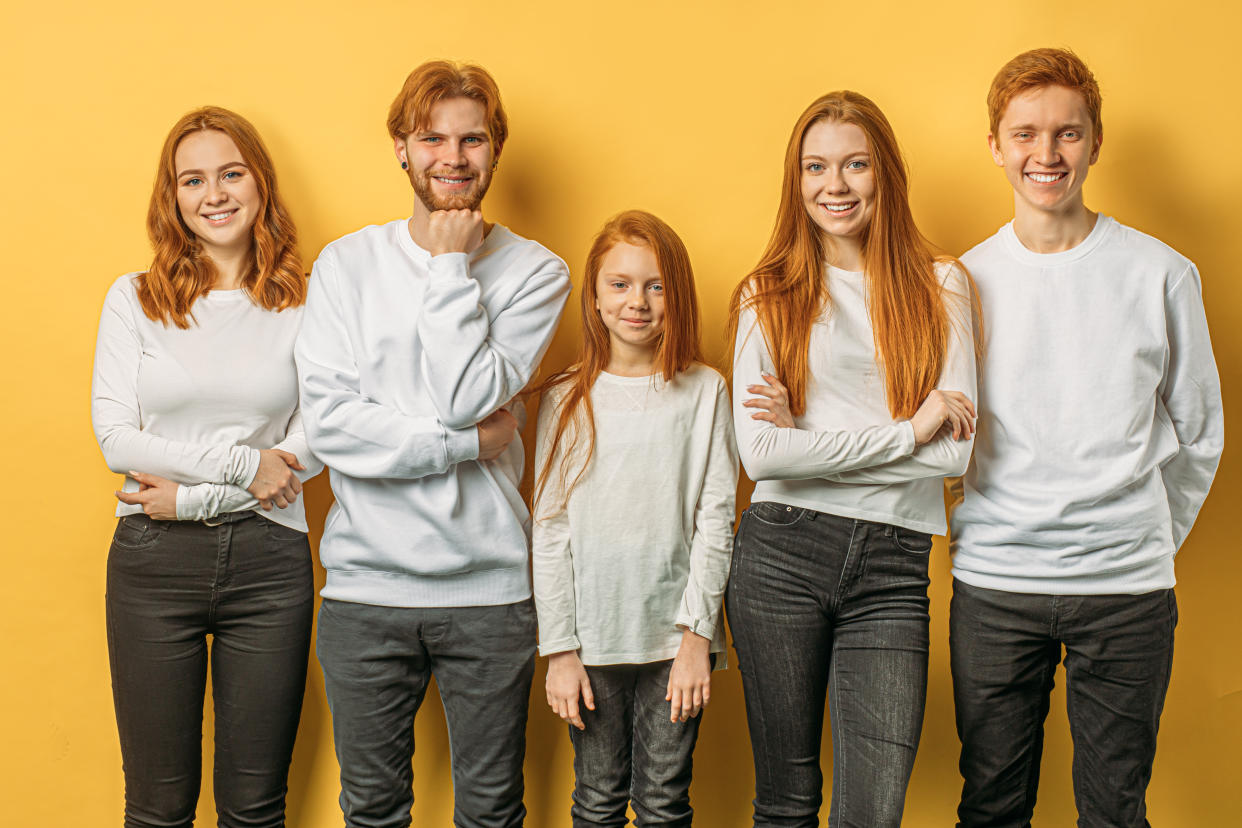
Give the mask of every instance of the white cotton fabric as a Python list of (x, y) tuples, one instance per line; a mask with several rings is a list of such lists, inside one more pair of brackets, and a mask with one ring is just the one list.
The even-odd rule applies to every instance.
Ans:
[(515, 397), (530, 381), (554, 332), (570, 285), (565, 263), (542, 246), (495, 224), (475, 252), (434, 255), (412, 242), (405, 219), (356, 231), (326, 246), (314, 265), (303, 328), (296, 349), (306, 430), (311, 447), (329, 468), (335, 500), (326, 520), (319, 556), (327, 572), (323, 598), (386, 606), (423, 607), (500, 605), (529, 599), (529, 513), (518, 490), (524, 463), (522, 440), (516, 437), (500, 457), (480, 463), (476, 424), (503, 406), (522, 421), (525, 412)]
[[(280, 448), (295, 454), (307, 470), (297, 474), (304, 481), (323, 469), (308, 449), (298, 410), (298, 390), (293, 348), (302, 318), (302, 306), (276, 312), (257, 307), (244, 290), (213, 290), (193, 302), (191, 327), (185, 329), (149, 319), (140, 306), (134, 273), (119, 278), (107, 292), (99, 326), (92, 385), (92, 423), (109, 469), (122, 475), (132, 471), (157, 475), (178, 482), (177, 519), (200, 520), (226, 512), (248, 510), (298, 531), (308, 531), (302, 497), (285, 509), (262, 510), (246, 488), (253, 480), (259, 466), (259, 449)], [(142, 506), (119, 503), (116, 515), (142, 513)], [(127, 476), (122, 490), (136, 493), (140, 484)]]
[[(584, 664), (646, 663), (676, 657), (685, 628), (711, 640), (711, 652), (725, 652), (721, 606), (730, 564), (738, 462), (734, 445), (727, 387), (718, 373), (705, 365), (695, 365), (665, 383), (661, 376), (626, 377), (602, 373), (591, 390), (596, 436), (594, 454), (563, 509), (564, 493), (559, 465), (574, 431), (557, 448), (549, 481), (536, 508), (533, 554), (534, 590), (539, 622), (541, 656), (577, 649)], [(535, 469), (544, 469), (565, 385), (553, 390), (540, 405)], [(570, 481), (582, 467), (586, 434), (570, 454)]]
[[(733, 416), (742, 464), (756, 484), (751, 502), (773, 501), (845, 517), (891, 524), (930, 534), (946, 534), (943, 478), (962, 474), (969, 460), (972, 440), (954, 440), (948, 432), (917, 448), (909, 420), (893, 418), (887, 406), (883, 368), (878, 361), (867, 301), (865, 274), (825, 266), (830, 302), (813, 325), (808, 352), (807, 408), (790, 429), (752, 418), (756, 410), (741, 404), (754, 396), (746, 386), (764, 384), (763, 373), (775, 374), (772, 358), (752, 309), (740, 314), (733, 372)], [(969, 284), (959, 268), (943, 263), (936, 266), (952, 325), (938, 389), (961, 392), (974, 401), (976, 394)]]
[(1138, 594), (1174, 586), (1174, 555), (1187, 535), (1211, 485), (1223, 446), (1223, 419), (1219, 382), (1207, 327), (1198, 272), (1189, 260), (1155, 239), (1101, 214), (1088, 238), (1069, 251), (1037, 255), (1021, 245), (1010, 223), (962, 257), (977, 282), (983, 313), (987, 355), (981, 367), (980, 419), (973, 464), (964, 478), (963, 496), (953, 513), (953, 576), (971, 585), (1005, 591), (1046, 594)]

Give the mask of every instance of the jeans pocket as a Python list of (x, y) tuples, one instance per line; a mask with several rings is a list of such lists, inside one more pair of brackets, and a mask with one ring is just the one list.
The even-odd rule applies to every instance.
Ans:
[(930, 553), (932, 546), (932, 538), (930, 534), (893, 526), (893, 541), (895, 546), (902, 551), (910, 554), (925, 555)]
[(119, 520), (112, 541), (113, 545), (121, 549), (132, 551), (145, 549), (154, 545), (162, 533), (162, 527), (144, 514), (123, 515)]
[(746, 514), (763, 524), (774, 527), (788, 527), (797, 524), (808, 514), (808, 510), (803, 508), (769, 501), (761, 501), (753, 504), (746, 510)]
[(307, 533), (297, 529), (285, 526), (277, 522), (261, 516), (257, 517), (262, 523), (269, 538), (280, 543), (294, 543), (299, 542), (307, 538)]

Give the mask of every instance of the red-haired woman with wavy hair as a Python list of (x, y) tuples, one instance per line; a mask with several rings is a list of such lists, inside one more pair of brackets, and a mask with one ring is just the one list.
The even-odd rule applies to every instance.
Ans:
[(588, 255), (581, 295), (583, 345), (579, 362), (547, 382), (538, 417), (533, 571), (541, 654), (549, 657), (546, 691), (549, 706), (568, 723), (575, 754), (574, 825), (620, 825), (631, 804), (641, 825), (690, 825), (691, 760), (702, 710), (709, 700), (712, 663), (725, 650), (721, 606), (729, 566), (737, 466), (728, 393), (723, 377), (701, 362), (697, 300), (689, 257), (683, 242), (667, 224), (649, 213), (633, 210), (614, 216), (597, 235)]
[(125, 826), (191, 826), (200, 789), (202, 706), (210, 653), (216, 727), (214, 789), (220, 826), (283, 826), (288, 771), (304, 690), (313, 603), (313, 580), (300, 483), (322, 468), (309, 453), (301, 425), (293, 350), (306, 291), (293, 224), (279, 196), (272, 161), (252, 124), (231, 111), (207, 106), (182, 116), (164, 142), (146, 222), (155, 253), (150, 269), (118, 278), (107, 294), (99, 328), (92, 391), (93, 426), (110, 470), (126, 475), (108, 561), (106, 611), (115, 706), (126, 778)]
[(742, 674), (756, 770), (755, 826), (817, 826), (823, 785), (819, 756), (827, 691), (833, 743), (832, 825), (899, 826), (923, 718), (928, 652), (928, 559), (933, 535), (945, 533), (942, 478), (963, 473), (972, 449), (975, 387), (969, 276), (952, 260), (939, 258), (914, 224), (907, 196), (907, 171), (889, 122), (871, 100), (847, 90), (822, 96), (801, 115), (789, 140), (776, 225), (764, 256), (732, 295), (730, 329), (734, 342), (733, 413), (741, 460), (757, 487), (738, 527), (726, 604)]

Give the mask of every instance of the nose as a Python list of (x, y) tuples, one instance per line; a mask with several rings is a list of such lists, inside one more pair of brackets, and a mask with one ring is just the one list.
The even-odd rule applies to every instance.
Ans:
[(212, 204), (217, 204), (222, 203), (227, 200), (228, 194), (221, 181), (217, 179), (208, 182), (207, 203)]
[(824, 190), (829, 193), (839, 194), (848, 192), (848, 187), (843, 174), (839, 169), (830, 169), (825, 173)]
[(1039, 143), (1034, 154), (1036, 162), (1044, 166), (1053, 166), (1059, 162), (1059, 151), (1057, 146), (1055, 140), (1046, 140)]
[(444, 144), (445, 150), (442, 159), (447, 165), (454, 167), (461, 167), (466, 165), (466, 158), (461, 141), (446, 141)]
[(644, 309), (647, 305), (647, 299), (645, 286), (633, 286), (627, 294), (627, 306), (634, 309)]

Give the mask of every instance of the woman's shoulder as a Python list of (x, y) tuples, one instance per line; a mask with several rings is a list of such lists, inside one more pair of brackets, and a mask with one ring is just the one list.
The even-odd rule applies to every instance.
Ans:
[(969, 277), (966, 268), (958, 258), (951, 256), (939, 256), (934, 261), (934, 271), (941, 287), (956, 291), (965, 289), (968, 285)]

